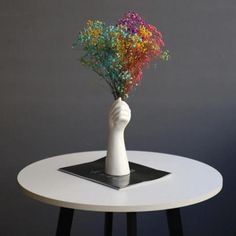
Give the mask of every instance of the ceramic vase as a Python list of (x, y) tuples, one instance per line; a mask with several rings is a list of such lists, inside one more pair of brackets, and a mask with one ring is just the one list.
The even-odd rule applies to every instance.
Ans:
[(128, 159), (125, 145), (124, 134), (125, 129), (129, 122), (131, 118), (131, 112), (129, 107), (127, 103), (120, 98), (114, 101), (111, 107), (108, 118), (109, 122), (108, 144), (107, 149), (107, 153), (105, 165), (105, 173), (109, 175), (116, 176), (122, 176), (129, 175), (130, 171)]

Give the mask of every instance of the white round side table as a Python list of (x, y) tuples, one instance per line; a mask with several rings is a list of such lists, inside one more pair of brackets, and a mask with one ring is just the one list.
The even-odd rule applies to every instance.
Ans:
[(132, 236), (137, 235), (136, 218), (136, 212), (167, 210), (167, 215), (169, 230), (171, 236), (182, 236), (183, 232), (180, 214), (180, 208), (186, 206), (192, 205), (206, 200), (214, 196), (221, 191), (223, 183), (222, 175), (215, 169), (210, 166), (198, 161), (174, 155), (160, 153), (139, 151), (128, 151), (128, 157), (129, 161), (147, 166), (152, 168), (170, 172), (171, 174), (156, 180), (140, 183), (120, 190), (116, 190), (94, 182), (58, 171), (59, 168), (94, 161), (107, 155), (105, 151), (93, 151), (89, 152), (73, 153), (53, 157), (36, 162), (29, 165), (19, 172), (17, 179), (24, 193), (30, 197), (39, 201), (60, 207), (60, 211), (56, 236), (69, 236), (70, 233), (74, 209), (105, 212), (105, 236), (112, 235), (112, 218), (114, 212), (127, 212), (127, 235)]

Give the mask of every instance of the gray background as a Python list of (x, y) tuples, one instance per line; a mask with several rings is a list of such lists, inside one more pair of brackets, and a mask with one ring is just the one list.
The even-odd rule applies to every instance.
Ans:
[[(235, 217), (236, 205), (235, 175), (236, 153), (235, 141), (236, 137), (236, 82), (235, 78), (236, 34), (236, 0), (162, 1), (147, 0), (143, 1), (117, 1), (105, 0), (101, 1), (31, 0), (0, 0), (0, 131), (0, 151), (1, 156), (0, 173), (1, 192), (0, 197), (0, 234), (6, 236), (23, 235), (54, 235), (57, 219), (58, 209), (32, 200), (22, 195), (17, 185), (16, 175), (27, 164), (53, 155), (81, 151), (106, 149), (107, 113), (112, 101), (112, 96), (97, 75), (78, 63), (79, 51), (71, 49), (71, 44), (77, 32), (82, 29), (87, 18), (100, 19), (112, 24), (128, 10), (133, 9), (143, 15), (147, 21), (155, 25), (159, 25), (172, 56), (168, 63), (159, 62), (144, 72), (143, 82), (131, 96), (128, 102), (132, 111), (132, 120), (126, 132), (127, 149), (132, 149), (165, 152), (186, 156), (210, 164), (219, 170), (224, 175), (224, 188), (218, 196), (206, 202), (182, 209), (185, 235), (198, 236), (231, 236), (236, 235)], [(77, 212), (75, 216), (72, 235), (103, 235), (103, 213)], [(140, 213), (138, 217), (138, 225), (139, 235), (167, 235), (167, 225), (164, 212)], [(125, 235), (125, 214), (117, 214), (115, 218), (114, 235)]]

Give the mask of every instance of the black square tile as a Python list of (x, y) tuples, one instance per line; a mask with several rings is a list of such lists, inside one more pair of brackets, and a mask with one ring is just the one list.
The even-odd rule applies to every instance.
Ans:
[(158, 179), (167, 175), (171, 173), (160, 170), (155, 169), (142, 165), (131, 162), (129, 164), (131, 172), (129, 175), (121, 176), (112, 176), (105, 173), (105, 157), (95, 161), (76, 165), (64, 167), (58, 170), (72, 175), (73, 175), (95, 182), (115, 189), (119, 189), (143, 182)]

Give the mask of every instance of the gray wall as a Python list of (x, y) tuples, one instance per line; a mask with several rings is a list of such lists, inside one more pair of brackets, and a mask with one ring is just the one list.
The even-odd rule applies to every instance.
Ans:
[[(89, 150), (106, 149), (107, 112), (112, 101), (112, 97), (96, 74), (81, 66), (77, 60), (79, 52), (71, 49), (71, 43), (77, 31), (81, 29), (88, 18), (100, 19), (112, 23), (127, 10), (134, 9), (155, 25), (159, 25), (172, 56), (168, 63), (159, 63), (144, 72), (142, 85), (132, 94), (128, 102), (132, 110), (132, 121), (126, 132), (127, 149), (132, 149), (165, 152), (186, 156), (210, 164), (219, 170), (224, 175), (224, 189), (218, 196), (206, 202), (182, 209), (186, 235), (197, 236), (231, 236), (236, 235), (235, 217), (236, 207), (235, 203), (236, 195), (235, 184), (236, 146), (236, 93), (235, 64), (236, 52), (236, 0), (162, 1), (147, 0), (143, 1), (77, 0), (38, 1), (34, 0), (0, 0), (0, 131), (0, 152), (1, 156), (0, 173), (1, 192), (0, 197), (0, 234), (5, 236), (24, 235), (54, 235), (58, 209), (32, 200), (22, 195), (16, 183), (16, 175), (26, 164), (54, 155)], [(72, 235), (102, 235), (103, 225), (103, 213), (77, 212), (75, 218)], [(139, 214), (139, 235), (167, 235), (167, 226), (164, 212)], [(117, 214), (115, 218), (115, 235), (125, 235), (125, 218), (123, 214)]]

